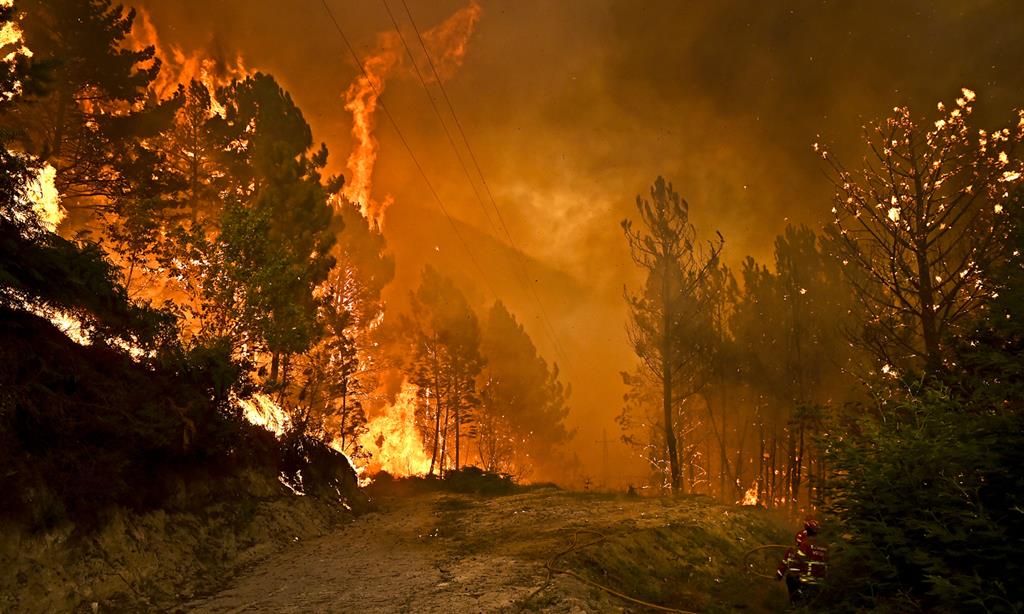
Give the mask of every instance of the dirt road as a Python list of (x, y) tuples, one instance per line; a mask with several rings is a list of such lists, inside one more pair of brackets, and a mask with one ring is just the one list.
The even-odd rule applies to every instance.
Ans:
[[(564, 547), (576, 529), (586, 528), (619, 537), (619, 550), (647, 558), (635, 536), (664, 530), (686, 531), (685, 527), (721, 523), (722, 506), (608, 496), (573, 494), (550, 490), (493, 498), (434, 493), (381, 500), (380, 511), (362, 516), (335, 533), (291, 548), (237, 577), (230, 587), (212, 596), (185, 604), (182, 611), (211, 612), (482, 612), (507, 611), (604, 612), (640, 611), (633, 606), (564, 574), (550, 578), (543, 564)], [(645, 567), (645, 561), (622, 561), (614, 547), (599, 555), (618, 557), (608, 562), (575, 553), (564, 562), (605, 581), (628, 584), (628, 570)], [(704, 564), (714, 576), (717, 553), (697, 552), (690, 563), (679, 558), (670, 569), (688, 569), (689, 580), (662, 578), (663, 583), (692, 584), (704, 577), (698, 567)], [(738, 605), (758, 612), (760, 603), (727, 603), (694, 584), (688, 593), (702, 610), (713, 611), (721, 606)], [(727, 588), (726, 600), (736, 601), (738, 592)], [(723, 578), (709, 578), (713, 591)], [(655, 564), (645, 576), (659, 574)], [(753, 601), (764, 601), (765, 595), (757, 593)], [(615, 573), (618, 564), (625, 570)]]

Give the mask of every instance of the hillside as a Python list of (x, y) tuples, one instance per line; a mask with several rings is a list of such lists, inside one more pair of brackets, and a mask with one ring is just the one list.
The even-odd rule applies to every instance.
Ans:
[[(344, 457), (294, 434), (280, 439), (242, 419), (233, 408), (212, 403), (201, 378), (209, 374), (200, 360), (136, 362), (122, 352), (100, 344), (76, 344), (46, 320), (25, 312), (0, 309), (0, 441), (5, 456), (0, 481), (0, 570), (0, 612), (78, 611), (95, 603), (116, 611), (171, 607), (199, 591), (218, 586), (225, 574), (260, 559), (296, 539), (322, 535), (365, 502), (355, 485), (355, 475)], [(296, 497), (284, 482), (303, 488), (310, 496)]]

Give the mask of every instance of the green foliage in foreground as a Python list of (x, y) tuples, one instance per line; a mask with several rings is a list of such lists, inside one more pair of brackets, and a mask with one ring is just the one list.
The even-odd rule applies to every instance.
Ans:
[(892, 399), (877, 417), (862, 417), (847, 425), (835, 425), (831, 432), (843, 434), (829, 439), (831, 468), (837, 473), (827, 489), (836, 525), (836, 558), (828, 595), (833, 609), (875, 609), (884, 611), (1021, 612), (1024, 605), (1024, 503), (1024, 325), (1024, 212), (1018, 191), (1009, 210), (1011, 230), (1005, 238), (1013, 256), (988, 273), (996, 290), (971, 334), (954, 340), (955, 362), (928, 383), (888, 392)]
[(906, 401), (886, 422), (860, 422), (860, 430), (835, 446), (831, 460), (839, 475), (830, 486), (831, 512), (837, 515), (841, 534), (832, 584), (843, 589), (840, 597), (850, 605), (897, 611), (922, 609), (941, 611), (1019, 611), (1024, 608), (1024, 591), (1016, 579), (1024, 576), (1024, 475), (1024, 420), (1021, 416), (972, 411), (947, 392), (933, 390)]

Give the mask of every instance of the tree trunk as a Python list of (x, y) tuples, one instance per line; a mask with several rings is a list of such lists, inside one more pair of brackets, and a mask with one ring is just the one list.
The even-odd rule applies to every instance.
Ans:
[(795, 450), (796, 446), (795, 435), (793, 431), (794, 423), (788, 422), (786, 430), (786, 451), (786, 469), (783, 481), (783, 494), (786, 499), (785, 506), (790, 508), (794, 505), (792, 493), (793, 493), (793, 480), (795, 476), (795, 471), (794, 466), (796, 454)]
[(59, 168), (59, 163), (62, 153), (66, 118), (71, 96), (65, 86), (58, 89), (56, 118), (54, 128), (54, 134), (50, 149), (48, 153), (48, 159), (54, 162), (53, 166)]
[(818, 487), (816, 473), (817, 464), (815, 447), (812, 442), (812, 445), (808, 446), (807, 455), (807, 489), (809, 507), (813, 509), (817, 506), (817, 501)]
[(777, 431), (774, 424), (773, 427), (769, 462), (769, 507), (774, 507), (777, 496), (777, 491), (776, 487), (777, 483), (777, 454), (778, 442)]
[(672, 410), (673, 402), (673, 394), (672, 377), (673, 367), (671, 357), (671, 323), (672, 311), (670, 305), (670, 288), (669, 269), (666, 262), (662, 276), (662, 292), (663, 310), (661, 361), (662, 365), (663, 403), (663, 408), (666, 445), (669, 457), (672, 494), (680, 493), (680, 470), (676, 437), (674, 431)]
[(935, 294), (929, 260), (928, 243), (928, 229), (925, 217), (924, 190), (920, 171), (915, 157), (912, 161), (914, 165), (914, 192), (916, 235), (914, 239), (914, 253), (918, 269), (917, 283), (920, 308), (921, 331), (924, 343), (925, 363), (926, 371), (932, 375), (942, 369), (940, 342), (935, 314)]
[(915, 248), (919, 272), (919, 299), (921, 306), (921, 324), (925, 350), (925, 364), (927, 372), (934, 374), (941, 370), (942, 366), (941, 353), (934, 306), (934, 293), (928, 260), (927, 248), (919, 246)]
[(441, 403), (440, 386), (440, 377), (435, 353), (434, 359), (435, 391), (435, 425), (430, 467), (429, 466), (428, 475), (433, 476), (438, 456), (440, 437), (440, 423), (442, 407)]
[(199, 159), (197, 143), (198, 139), (195, 139), (193, 143), (193, 154), (190, 161), (190, 219), (193, 226), (197, 223), (198, 217), (198, 209), (199, 163)]
[(450, 402), (445, 403), (444, 416), (442, 427), (442, 439), (441, 446), (439, 475), (442, 479), (445, 474), (445, 468), (447, 452), (448, 434), (450, 411)]
[[(727, 430), (726, 432), (727, 424), (724, 403), (722, 409), (722, 423), (721, 438), (719, 442), (720, 457), (719, 480), (719, 486), (720, 496), (723, 501), (726, 501), (726, 485), (729, 480), (729, 475), (731, 472), (729, 465), (727, 445)], [(724, 402), (724, 392), (723, 394), (723, 404)]]
[(733, 490), (740, 493), (745, 493), (746, 489), (743, 483), (743, 477), (744, 461), (743, 457), (744, 449), (744, 437), (742, 436), (739, 438), (734, 466), (734, 473)]
[(763, 501), (766, 493), (765, 464), (765, 454), (766, 452), (764, 426), (763, 419), (759, 419), (759, 433), (758, 437), (759, 445), (757, 479), (757, 494), (758, 502)]
[(453, 396), (454, 400), (455, 441), (454, 469), (458, 471), (460, 467), (460, 439), (461, 407), (462, 403), (460, 386), (459, 388), (458, 384), (457, 378), (454, 387), (455, 388)]
[(794, 509), (799, 508), (799, 502), (802, 474), (802, 466), (804, 458), (804, 425), (802, 421), (797, 424), (798, 432), (798, 437), (796, 443), (796, 448), (794, 462), (794, 475), (792, 481), (792, 494)]

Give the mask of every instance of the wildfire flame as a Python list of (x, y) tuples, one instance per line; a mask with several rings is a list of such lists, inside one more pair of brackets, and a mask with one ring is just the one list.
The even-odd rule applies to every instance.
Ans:
[(758, 493), (757, 484), (755, 481), (745, 493), (741, 501), (737, 502), (738, 504), (746, 506), (756, 506), (758, 503)]
[(33, 179), (29, 181), (25, 196), (42, 226), (50, 232), (54, 232), (65, 216), (65, 211), (60, 204), (60, 195), (55, 185), (56, 173), (55, 168), (48, 164), (44, 164)]
[(238, 404), (247, 420), (254, 425), (261, 426), (272, 432), (277, 436), (281, 436), (286, 430), (290, 423), (290, 419), (285, 411), (267, 395), (262, 393), (257, 393), (248, 399), (237, 399)]
[(22, 307), (38, 316), (46, 319), (72, 341), (83, 346), (88, 346), (92, 344), (91, 329), (87, 326), (76, 316), (60, 309), (46, 307), (23, 301)]
[[(12, 20), (4, 23), (0, 29), (0, 60), (5, 63), (11, 63), (19, 56), (32, 57), (33, 53), (24, 45), (23, 33), (18, 23)], [(9, 90), (0, 92), (0, 99), (7, 101), (12, 100), (22, 92), (22, 83), (18, 80), (14, 80)], [(12, 6), (14, 0), (0, 0), (0, 7), (7, 8)]]
[[(19, 25), (16, 21), (7, 21), (0, 29), (0, 50), (6, 50), (2, 59), (6, 62), (10, 62), (19, 54), (31, 57), (33, 53), (24, 45), (23, 38), (23, 33)], [(0, 0), (0, 7), (8, 8), (12, 6), (14, 0)]]
[[(375, 115), (379, 101), (389, 77), (402, 68), (411, 69), (399, 36), (394, 31), (378, 35), (377, 50), (362, 62), (364, 71), (344, 92), (344, 109), (353, 115), (352, 134), (356, 143), (346, 162), (349, 173), (342, 195), (359, 206), (362, 215), (382, 227), (384, 213), (394, 199), (389, 195), (381, 202), (374, 199), (371, 193), (373, 171), (377, 157), (378, 143), (373, 133), (376, 124)], [(470, 4), (452, 15), (448, 19), (423, 33), (423, 39), (440, 79), (449, 79), (463, 63), (469, 40), (482, 11), (479, 4), (474, 0)], [(432, 70), (423, 72), (433, 81)]]
[[(469, 5), (458, 11), (442, 23), (423, 33), (423, 40), (440, 78), (446, 80), (452, 77), (462, 65), (467, 52), (469, 39), (473, 32), (482, 12), (482, 8), (476, 1), (472, 0)], [(433, 80), (432, 72), (427, 78)]]
[(405, 382), (393, 403), (385, 408), (382, 414), (370, 419), (367, 424), (367, 432), (360, 436), (358, 444), (370, 453), (370, 457), (365, 463), (364, 470), (371, 475), (384, 471), (397, 476), (424, 475), (429, 470), (430, 460), (417, 427), (415, 416), (418, 394), (417, 386)]
[[(187, 52), (177, 45), (165, 45), (161, 42), (156, 29), (148, 12), (140, 8), (129, 35), (126, 40), (132, 47), (154, 47), (156, 57), (161, 63), (161, 68), (151, 87), (158, 97), (165, 98), (173, 94), (179, 85), (186, 85), (193, 80), (201, 81), (212, 93), (237, 79), (242, 79), (251, 74), (245, 65), (242, 55), (238, 52), (234, 58), (227, 58), (212, 44), (210, 50), (198, 50)], [(224, 110), (215, 99), (211, 100), (213, 112), (223, 116)]]

